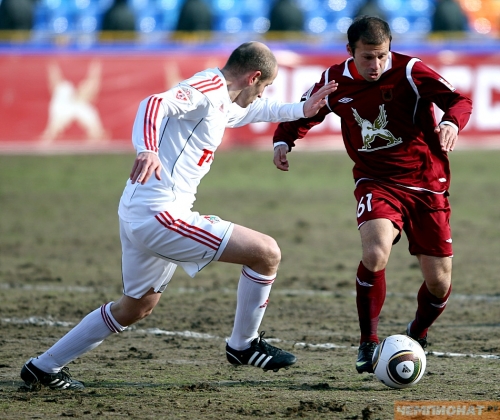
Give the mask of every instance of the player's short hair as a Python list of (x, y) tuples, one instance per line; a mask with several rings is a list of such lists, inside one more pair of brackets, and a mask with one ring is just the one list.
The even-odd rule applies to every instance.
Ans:
[(356, 44), (360, 39), (364, 44), (373, 45), (380, 45), (387, 41), (392, 42), (392, 36), (389, 24), (385, 21), (377, 17), (367, 16), (360, 16), (355, 19), (347, 30), (348, 43), (353, 54), (355, 50)]
[(252, 71), (261, 71), (261, 80), (266, 80), (270, 79), (274, 76), (277, 63), (277, 61), (273, 53), (266, 47), (262, 44), (255, 42), (248, 42), (241, 45), (234, 50), (229, 57), (227, 62), (224, 68), (234, 74), (238, 74), (240, 75)]

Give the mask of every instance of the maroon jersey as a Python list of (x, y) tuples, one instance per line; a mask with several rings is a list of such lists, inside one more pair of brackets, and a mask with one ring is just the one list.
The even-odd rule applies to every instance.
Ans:
[(353, 173), (355, 180), (367, 178), (440, 193), (449, 190), (450, 172), (447, 154), (441, 150), (438, 134), (434, 133), (436, 123), (433, 108), (433, 102), (444, 112), (442, 120), (452, 123), (461, 131), (468, 122), (472, 108), (471, 100), (455, 91), (453, 87), (438, 74), (416, 58), (391, 52), (385, 71), (377, 81), (369, 82), (358, 76), (352, 57), (341, 64), (332, 66), (323, 73), (320, 82), (315, 84), (302, 98), (306, 99), (330, 80), (338, 81), (338, 89), (328, 96), (326, 106), (314, 117), (279, 124), (273, 137), (273, 142), (284, 141), (291, 148), (296, 140), (304, 137), (312, 127), (322, 122), (328, 113), (333, 112), (341, 118), (342, 135), (347, 152), (354, 162)]

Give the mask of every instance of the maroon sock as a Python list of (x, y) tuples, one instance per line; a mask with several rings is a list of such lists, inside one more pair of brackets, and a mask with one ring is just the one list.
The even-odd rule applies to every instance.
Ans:
[(385, 269), (375, 272), (369, 270), (360, 262), (357, 272), (356, 285), (356, 301), (360, 328), (361, 334), (360, 343), (365, 342), (379, 342), (377, 331), (379, 321), (379, 317), (385, 298), (386, 292)]
[(424, 281), (419, 290), (417, 298), (418, 307), (416, 312), (415, 319), (412, 323), (410, 333), (413, 337), (422, 338), (426, 336), (428, 329), (444, 310), (451, 293), (451, 285), (445, 297), (439, 298), (430, 293)]

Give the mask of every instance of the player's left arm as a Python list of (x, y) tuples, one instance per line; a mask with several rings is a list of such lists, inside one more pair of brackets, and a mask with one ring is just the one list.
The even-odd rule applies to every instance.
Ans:
[(434, 128), (434, 132), (438, 134), (441, 148), (441, 150), (445, 152), (449, 152), (453, 151), (455, 146), (458, 139), (458, 129), (456, 126), (448, 124), (442, 122)]
[(421, 62), (417, 62), (414, 66), (412, 72), (412, 76), (414, 80), (421, 98), (427, 100), (436, 104), (444, 113), (441, 120), (434, 130), (439, 136), (440, 144), (443, 151), (448, 152), (453, 150), (458, 139), (458, 135), (468, 122), (472, 111), (472, 103), (471, 99), (460, 93), (444, 78)]

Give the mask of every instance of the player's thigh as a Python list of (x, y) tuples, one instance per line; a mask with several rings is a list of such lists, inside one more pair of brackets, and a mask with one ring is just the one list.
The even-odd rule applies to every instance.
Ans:
[(446, 197), (436, 194), (413, 194), (407, 207), (408, 211), (408, 222), (405, 228), (409, 242), (409, 250), (412, 255), (425, 255), (437, 257), (450, 257), (453, 255), (451, 230), (450, 223), (450, 216), (451, 212), (448, 200)]
[(370, 269), (374, 269), (378, 270), (384, 268), (388, 261), (393, 244), (399, 242), (401, 231), (404, 225), (401, 204), (396, 194), (386, 187), (374, 182), (363, 182), (358, 184), (355, 190), (355, 196), (357, 200), (357, 204), (356, 215), (362, 243), (363, 253), (363, 263)]
[(152, 289), (155, 293), (159, 293), (163, 292), (173, 275), (177, 266), (173, 262), (159, 257), (130, 238), (129, 224), (120, 221), (120, 235), (122, 246), (122, 271), (123, 293), (127, 296), (136, 299), (140, 299)]
[(175, 216), (165, 211), (140, 223), (124, 223), (127, 227), (128, 237), (138, 250), (149, 254), (156, 258), (166, 260), (182, 267), (187, 274), (193, 277), (210, 262), (218, 260), (224, 250), (231, 235), (234, 225), (230, 222), (221, 219), (216, 216), (204, 216), (194, 212), (184, 212)]
[[(358, 184), (354, 192), (357, 203), (356, 211), (357, 223), (359, 228), (367, 222), (372, 220), (383, 219), (389, 220), (397, 231), (401, 232), (404, 224), (403, 219), (403, 206), (398, 196), (398, 191), (394, 191), (388, 186), (373, 182), (366, 181)], [(396, 243), (399, 239), (398, 235), (394, 239)]]
[(384, 251), (389, 253), (392, 247), (393, 241), (399, 234), (399, 230), (395, 228), (394, 224), (390, 219), (382, 218), (370, 220), (362, 224), (359, 229), (363, 248), (366, 248), (367, 251), (371, 249), (379, 248)]

